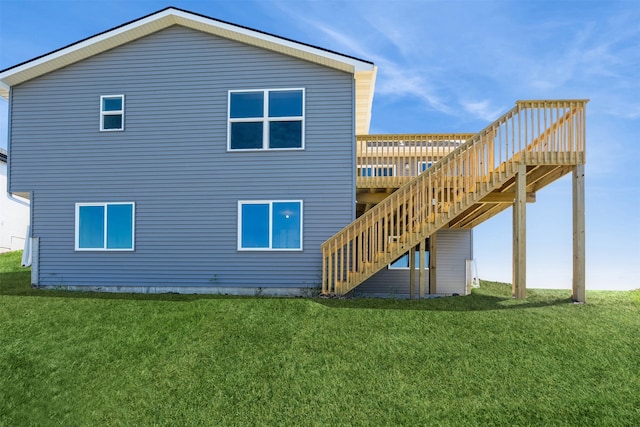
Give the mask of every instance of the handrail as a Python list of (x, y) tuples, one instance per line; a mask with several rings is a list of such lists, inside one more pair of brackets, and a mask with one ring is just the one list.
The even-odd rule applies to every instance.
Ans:
[(469, 138), (428, 168), (322, 244), (323, 262), (323, 293), (341, 295), (349, 291), (453, 219), (465, 209), (478, 201), (514, 175), (519, 163), (536, 162), (559, 164), (576, 164), (585, 162), (585, 107), (587, 100), (535, 100), (531, 101), (517, 101), (514, 107), (480, 132)]
[(475, 134), (464, 133), (460, 134), (396, 134), (356, 135), (356, 177), (357, 187), (399, 187), (410, 179), (418, 175), (465, 142)]

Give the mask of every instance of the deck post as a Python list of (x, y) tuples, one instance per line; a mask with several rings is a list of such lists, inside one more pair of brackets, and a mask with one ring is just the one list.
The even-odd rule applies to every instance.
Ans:
[(409, 251), (409, 279), (410, 283), (409, 290), (409, 299), (414, 299), (415, 289), (415, 247), (412, 247)]
[(424, 238), (420, 243), (419, 248), (419, 298), (425, 298), (426, 286), (425, 280), (426, 278), (425, 254), (426, 248), (426, 242)]
[(433, 233), (429, 238), (429, 281), (428, 294), (437, 294), (437, 280), (436, 282), (437, 271), (436, 267), (437, 261), (437, 233)]
[(520, 162), (517, 166), (515, 197), (513, 208), (513, 273), (512, 296), (518, 299), (522, 299), (526, 298), (526, 165)]
[(573, 204), (573, 287), (572, 298), (574, 302), (586, 303), (585, 268), (585, 209), (584, 164), (574, 165), (572, 182)]

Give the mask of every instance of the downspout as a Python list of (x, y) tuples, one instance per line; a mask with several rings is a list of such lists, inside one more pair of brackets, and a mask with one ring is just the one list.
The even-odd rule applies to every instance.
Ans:
[(21, 263), (22, 267), (30, 267), (32, 263), (32, 255), (31, 232), (31, 226), (28, 224), (25, 238), (25, 242), (23, 251), (23, 255)]
[[(29, 207), (29, 218), (30, 220), (26, 230), (25, 241), (22, 260), (21, 263), (23, 267), (30, 267), (32, 262), (31, 251), (31, 207), (30, 200), (18, 196), (14, 196), (10, 191), (6, 191), (6, 195), (8, 199), (12, 201), (21, 205)], [(9, 169), (7, 166), (7, 170)]]

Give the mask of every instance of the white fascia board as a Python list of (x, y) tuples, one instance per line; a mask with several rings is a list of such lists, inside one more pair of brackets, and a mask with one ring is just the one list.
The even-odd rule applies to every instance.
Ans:
[(174, 23), (167, 10), (119, 27), (89, 38), (29, 61), (0, 73), (0, 82), (12, 86), (87, 58), (168, 27)]
[(0, 73), (0, 96), (8, 97), (8, 87), (19, 84), (42, 75), (161, 30), (176, 24), (281, 53), (352, 73), (359, 71), (371, 71), (375, 68), (372, 63), (258, 31), (172, 8), (164, 10), (81, 41), (6, 70)]

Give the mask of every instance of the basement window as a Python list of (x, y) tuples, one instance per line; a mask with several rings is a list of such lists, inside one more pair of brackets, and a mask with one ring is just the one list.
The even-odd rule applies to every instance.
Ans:
[(124, 203), (76, 203), (76, 210), (75, 247), (76, 251), (94, 250), (109, 251), (130, 251), (134, 249), (135, 204), (131, 202)]
[(375, 166), (364, 165), (360, 166), (357, 166), (357, 176), (364, 177), (390, 177), (395, 176), (395, 166), (391, 165), (385, 165)]
[[(388, 266), (389, 269), (409, 269), (409, 254), (407, 253), (397, 259)], [(430, 259), (428, 249), (424, 253), (424, 261), (425, 269), (429, 269), (429, 263)], [(414, 269), (419, 269), (419, 255), (420, 253), (417, 249), (415, 252), (415, 264)], [(429, 242), (427, 239), (426, 245), (427, 249), (429, 246)]]
[(238, 250), (302, 250), (302, 223), (302, 201), (238, 201)]
[(420, 161), (418, 165), (418, 169), (420, 173), (425, 171), (429, 168), (433, 166), (433, 162), (431, 161)]

